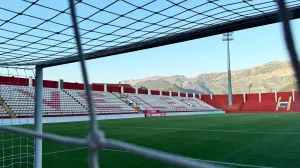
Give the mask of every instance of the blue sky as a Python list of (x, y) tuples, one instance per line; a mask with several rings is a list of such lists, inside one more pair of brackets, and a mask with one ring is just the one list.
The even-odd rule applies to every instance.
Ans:
[[(124, 80), (143, 78), (151, 76), (160, 76), (183, 75), (189, 77), (193, 77), (203, 73), (219, 72), (223, 72), (227, 71), (226, 62), (226, 43), (222, 41), (222, 35), (217, 35), (211, 37), (150, 49), (97, 59), (86, 62), (89, 70), (90, 82), (115, 83)], [(234, 32), (234, 41), (231, 42), (231, 64), (232, 70), (242, 69), (276, 60), (288, 60), (288, 56), (283, 41), (282, 33), (280, 24), (273, 24), (265, 26)], [(79, 63), (63, 65), (44, 69), (44, 79), (55, 80), (61, 79), (72, 82), (82, 82), (82, 80)], [(0, 37), (1, 42), (9, 39), (13, 39), (20, 33), (25, 32), (30, 28), (3, 21), (12, 19), (16, 13), (4, 10), (0, 10), (0, 25), (0, 35), (7, 38)], [(52, 19), (52, 21), (68, 25), (71, 25), (70, 16), (66, 14), (61, 14), (53, 18), (57, 13), (57, 11), (34, 6), (24, 12), (25, 14), (40, 17), (44, 19)], [(10, 10), (20, 12), (30, 5), (28, 1), (13, 0), (3, 4), (2, 7)], [(60, 10), (66, 9), (68, 6), (67, 0), (42, 0), (38, 2), (50, 7)], [(11, 21), (34, 27), (38, 25), (43, 21), (38, 19), (20, 15)], [(123, 1), (120, 1), (106, 9), (115, 12), (119, 14), (123, 14), (134, 8)], [(94, 13), (97, 9), (89, 7), (81, 3), (77, 5), (78, 16), (87, 17)], [(145, 7), (145, 8), (158, 11), (172, 5), (169, 1), (159, 0)], [(300, 47), (298, 42), (300, 38), (300, 20), (295, 20), (291, 22), (298, 52)], [(94, 20), (108, 22), (117, 16), (105, 12), (101, 12), (91, 18)], [(65, 27), (49, 22), (39, 25), (39, 28), (48, 29), (56, 32), (64, 29)], [(107, 0), (100, 3), (96, 0), (84, 0), (89, 3), (101, 8), (113, 2), (113, 0)], [(150, 14), (143, 9), (136, 13), (130, 13), (129, 16), (140, 19)], [(51, 33), (36, 29), (28, 32), (29, 35), (38, 35), (43, 37), (51, 35)], [(182, 6), (191, 7), (201, 2), (197, 0), (183, 1), (178, 0)], [(114, 24), (123, 26), (135, 21), (123, 18), (113, 22)], [(78, 25), (82, 28), (87, 29), (92, 29), (98, 25), (89, 21)], [(84, 36), (87, 37), (110, 40), (115, 37), (106, 36), (102, 37), (97, 34), (89, 33)], [(182, 11), (182, 8), (176, 7), (169, 11), (163, 11), (167, 15), (173, 15)], [(113, 32), (117, 27), (106, 27), (104, 26), (96, 30), (102, 32)], [(39, 39), (26, 35), (20, 35), (19, 39), (33, 42)], [(198, 12), (211, 9), (216, 6), (209, 4), (198, 9)], [(158, 20), (162, 20), (163, 16), (156, 16), (151, 18), (145, 19), (148, 22), (154, 22)], [(54, 35), (53, 39), (65, 40), (71, 38), (60, 35)], [(150, 0), (140, 0), (138, 1), (129, 1), (141, 6)], [(141, 22), (128, 27), (136, 29), (143, 27)], [(57, 45), (57, 41), (47, 40), (42, 41), (50, 45)], [(70, 35), (72, 40), (73, 33), (72, 29), (68, 29), (62, 33)], [(10, 44), (25, 45), (19, 41), (9, 40)], [(129, 30), (122, 30), (115, 33), (121, 35), (127, 34)], [(221, 11), (221, 8), (207, 12), (211, 15)], [(76, 47), (69, 43), (63, 43), (59, 46), (68, 47)], [(193, 13), (187, 12), (179, 17), (186, 18)], [(87, 44), (100, 45), (97, 49), (101, 49), (101, 44), (96, 41)], [(163, 25), (167, 25), (175, 20), (170, 19), (164, 23), (159, 23)], [(45, 47), (34, 43), (31, 47), (40, 48)], [(76, 48), (70, 48), (69, 52), (77, 53)], [(149, 32), (156, 27), (152, 25), (147, 28)], [(227, 4), (230, 1), (219, 1), (217, 3)], [(11, 30), (19, 33), (11, 33), (1, 29)], [(190, 20), (196, 20), (203, 16), (199, 15)], [(58, 47), (53, 47), (50, 49), (60, 51)], [(257, 0), (249, 3), (257, 3), (262, 1)], [(0, 70), (1, 75), (7, 73)], [(46, 51), (41, 51), (45, 54), (50, 54)], [(88, 32), (81, 31), (81, 35)], [(67, 54), (58, 51), (58, 54)], [(13, 51), (19, 49), (11, 48)], [(88, 41), (83, 38), (83, 42)], [(10, 47), (8, 44), (3, 46)], [(15, 52), (19, 54), (20, 50)]]
[[(227, 70), (226, 61), (226, 44), (222, 40), (222, 34), (210, 37), (156, 48), (140, 51), (88, 61), (87, 62), (91, 82), (116, 82), (124, 80), (142, 78), (152, 76), (184, 75), (188, 77), (193, 77), (201, 73), (220, 72), (224, 72)], [(234, 41), (231, 42), (231, 64), (232, 70), (242, 69), (276, 60), (289, 60), (288, 55), (285, 48), (280, 24), (274, 24), (265, 26), (234, 32)], [(50, 79), (56, 79), (61, 78), (67, 81), (81, 81), (80, 68), (78, 63), (77, 63), (45, 69), (45, 78)], [(300, 27), (300, 20), (295, 20), (291, 22), (292, 24), (294, 37), (298, 51), (300, 47), (298, 42), (300, 38), (300, 32), (298, 28)]]

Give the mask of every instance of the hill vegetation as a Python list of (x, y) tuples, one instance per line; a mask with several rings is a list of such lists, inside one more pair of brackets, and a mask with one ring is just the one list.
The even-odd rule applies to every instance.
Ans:
[(279, 90), (282, 92), (288, 92), (294, 90), (292, 89), (297, 90), (298, 90), (297, 83), (298, 82), (294, 82), (290, 84), (289, 84), (281, 89)]

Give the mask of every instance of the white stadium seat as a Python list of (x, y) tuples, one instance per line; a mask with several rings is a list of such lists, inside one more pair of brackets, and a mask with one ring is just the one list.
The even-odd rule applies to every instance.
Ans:
[[(158, 110), (167, 112), (180, 111), (202, 111), (217, 110), (215, 108), (198, 99), (194, 98), (164, 96), (140, 94), (121, 94), (126, 95), (124, 99), (119, 93), (112, 93), (96, 91), (92, 91), (92, 95), (94, 102), (96, 114), (117, 113), (136, 113), (138, 108), (128, 105), (133, 103), (140, 108), (138, 110)], [(71, 115), (84, 115), (88, 114), (88, 107), (84, 90), (78, 90), (66, 89), (62, 90), (57, 88), (43, 88), (43, 115), (46, 116)], [(0, 95), (8, 106), (17, 117), (33, 116), (34, 110), (34, 94), (35, 92), (34, 87), (24, 86), (5, 85), (1, 85), (0, 90)], [(0, 117), (9, 117), (9, 114), (0, 105)]]
[[(95, 107), (95, 111), (98, 113), (130, 113), (137, 112), (137, 111), (124, 102), (112, 93), (96, 91), (92, 91), (92, 95), (94, 102)], [(79, 102), (85, 107), (87, 108), (88, 107), (86, 98), (85, 93), (85, 91), (79, 90), (65, 89), (65, 92), (72, 96), (73, 98)]]

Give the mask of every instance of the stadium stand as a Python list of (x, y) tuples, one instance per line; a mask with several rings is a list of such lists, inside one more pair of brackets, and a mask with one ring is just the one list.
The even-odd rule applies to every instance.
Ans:
[[(121, 83), (123, 84), (120, 83), (118, 84), (106, 84), (108, 88), (109, 87), (119, 87), (123, 86), (125, 88), (134, 88), (129, 84), (125, 84)], [(97, 86), (104, 86), (104, 83), (92, 83), (92, 85)]]
[[(295, 102), (299, 99), (299, 92), (294, 92), (262, 93), (260, 98), (258, 93), (246, 94), (237, 94), (233, 95), (233, 105), (228, 107), (228, 100), (227, 95), (202, 95), (196, 98), (191, 95), (185, 97), (186, 94), (181, 93), (181, 97), (177, 97), (178, 94), (169, 97), (169, 92), (165, 92), (161, 96), (159, 91), (151, 91), (149, 96), (147, 90), (138, 94), (134, 94), (135, 88), (124, 88), (124, 91), (118, 86), (109, 86), (108, 92), (100, 91), (92, 91), (97, 114), (132, 113), (142, 112), (144, 110), (158, 110), (163, 112), (206, 111), (211, 111), (221, 109), (229, 113), (244, 112), (296, 112), (300, 110), (300, 105)], [(43, 98), (44, 107), (43, 111), (45, 116), (76, 115), (86, 115), (88, 110), (87, 106), (87, 102), (84, 95), (83, 84), (63, 82), (68, 89), (63, 90), (56, 88), (59, 85), (53, 81), (44, 81)], [(28, 86), (28, 81), (20, 82), (22, 78), (10, 77), (10, 85), (4, 80), (0, 81), (0, 117), (22, 117), (33, 116), (34, 106), (34, 87)], [(97, 85), (94, 89), (103, 90), (103, 85)], [(287, 106), (277, 106), (287, 102)], [(17, 85), (22, 84), (23, 86)]]
[(0, 118), (3, 117), (9, 117), (9, 115), (5, 110), (1, 104), (0, 107)]
[(171, 106), (173, 106), (176, 110), (177, 111), (194, 111), (195, 109), (191, 106), (174, 97), (168, 96), (153, 96), (164, 102), (170, 105)]
[(172, 106), (167, 104), (151, 95), (139, 94), (126, 94), (128, 95), (128, 99), (138, 104), (142, 111), (143, 110), (153, 110), (170, 111), (176, 111), (175, 107)]
[[(96, 91), (92, 91), (92, 94), (94, 101), (96, 113), (100, 114), (105, 113), (133, 113), (137, 112), (134, 108), (130, 107), (130, 106), (120, 99), (115, 95), (111, 93), (105, 92)], [(78, 102), (84, 107), (86, 108), (88, 107), (86, 98), (85, 93), (85, 91), (81, 90), (64, 89), (66, 90), (63, 90)]]
[(202, 110), (200, 111), (216, 110), (216, 108), (196, 98), (190, 98), (182, 97), (178, 97), (178, 99), (183, 100), (181, 101), (188, 103), (186, 104), (190, 104), (194, 109)]
[[(69, 96), (59, 89), (51, 88), (43, 88), (43, 102), (44, 106), (43, 111), (43, 115), (47, 116), (68, 115), (73, 115), (86, 114), (87, 110), (77, 102)], [(33, 116), (34, 106), (34, 87), (23, 86), (1, 85), (1, 93), (0, 91), (1, 96), (5, 101), (10, 109), (15, 113), (17, 117)]]
[[(122, 89), (118, 84), (112, 86), (108, 84), (107, 92), (104, 92), (104, 84), (98, 84), (93, 86), (93, 97), (95, 101), (96, 110), (97, 114), (130, 113), (140, 112), (144, 110), (158, 110), (163, 112), (204, 111), (211, 111), (221, 109), (228, 113), (245, 112), (295, 112), (300, 111), (300, 105), (295, 102), (299, 99), (299, 92), (282, 92), (262, 93), (260, 98), (258, 93), (246, 94), (233, 94), (233, 105), (229, 107), (227, 95), (200, 95), (195, 98), (190, 93), (187, 98), (185, 93), (180, 93), (181, 97), (177, 97), (178, 93), (170, 95), (169, 92), (163, 91), (161, 92), (153, 90), (149, 93), (153, 94), (148, 96), (148, 90), (139, 89), (136, 95), (136, 88), (125, 87)], [(63, 82), (63, 90), (56, 88), (59, 86), (57, 81), (52, 81), (44, 80), (44, 88), (43, 90), (44, 116), (77, 115), (86, 115), (88, 110), (86, 101), (84, 95), (85, 94), (83, 84), (75, 83)], [(29, 80), (25, 78), (9, 77), (0, 76), (0, 116), (5, 117), (20, 117), (33, 116), (34, 106), (34, 87), (29, 86)], [(280, 106), (287, 102), (287, 106)], [(280, 99), (280, 101), (275, 101)], [(33, 81), (34, 86), (35, 82)]]
[[(120, 84), (116, 85), (107, 84), (107, 92), (104, 92), (104, 84), (98, 84), (93, 87), (93, 94), (95, 102), (97, 114), (128, 113), (133, 113), (140, 112), (144, 110), (157, 110), (165, 112), (202, 111), (209, 111), (221, 109), (228, 113), (245, 112), (295, 112), (300, 111), (300, 105), (295, 102), (299, 99), (299, 92), (273, 92), (269, 93), (235, 94), (233, 96), (233, 105), (229, 107), (227, 95), (200, 95), (195, 98), (190, 93), (187, 98), (185, 93), (181, 93), (179, 98), (177, 93), (169, 95), (170, 92), (162, 91), (163, 92), (153, 90), (149, 93), (153, 94), (148, 96), (148, 90), (139, 89), (137, 93), (135, 88), (125, 87), (121, 90)], [(84, 89), (83, 84), (77, 83), (63, 82), (63, 85), (58, 85), (57, 81), (44, 80), (43, 85), (44, 87), (43, 92), (44, 116), (77, 115), (86, 115), (88, 110), (86, 101), (84, 97)], [(33, 87), (28, 86), (30, 82), (27, 78), (7, 77), (0, 76), (0, 116), (5, 117), (20, 117), (33, 116), (34, 106), (34, 90), (35, 82), (33, 78)], [(61, 86), (66, 90), (57, 89)], [(285, 102), (288, 106), (282, 106)], [(1, 101), (3, 101), (3, 107)], [(280, 101), (275, 101), (280, 99)]]
[[(170, 96), (165, 96), (141, 94), (127, 94), (113, 93), (98, 91), (92, 91), (96, 112), (97, 114), (128, 113), (133, 113), (140, 112), (143, 110), (157, 110), (166, 112), (185, 111), (200, 111), (216, 109), (197, 99), (192, 99), (189, 101)], [(77, 115), (87, 115), (88, 108), (84, 90), (70, 89), (47, 88), (43, 87), (43, 102), (44, 106), (43, 113), (44, 116)], [(23, 117), (33, 116), (34, 106), (34, 87), (26, 86), (8, 85), (2, 84), (1, 86), (0, 95), (10, 112), (5, 111), (1, 105), (1, 116), (8, 117), (12, 116)], [(205, 104), (196, 106), (195, 102)]]
[[(132, 101), (141, 106), (139, 106), (141, 110), (156, 110), (167, 111), (171, 112), (174, 111), (200, 111), (215, 110), (217, 109), (207, 104), (200, 100), (194, 98), (190, 98), (191, 102), (187, 101), (188, 99), (172, 97), (173, 96), (159, 96), (155, 95), (137, 94), (127, 94), (129, 98), (129, 101)], [(192, 104), (195, 103), (196, 105)]]

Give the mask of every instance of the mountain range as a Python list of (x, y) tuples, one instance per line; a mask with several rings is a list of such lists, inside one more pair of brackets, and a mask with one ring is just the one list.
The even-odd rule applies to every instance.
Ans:
[[(248, 92), (250, 83), (252, 85), (250, 92), (259, 92), (282, 91), (289, 91), (295, 87), (296, 80), (295, 80), (293, 71), (291, 65), (289, 61), (273, 61), (268, 63), (253, 67), (240, 70), (236, 70), (232, 71), (232, 85), (233, 93), (239, 93)], [(131, 80), (122, 81), (122, 83), (126, 83), (131, 85), (134, 87), (145, 87), (153, 90), (176, 91), (193, 93), (214, 94), (227, 94), (227, 72), (223, 72), (221, 73), (209, 73), (199, 74), (198, 76), (190, 78), (181, 75), (167, 76), (157, 76)]]

